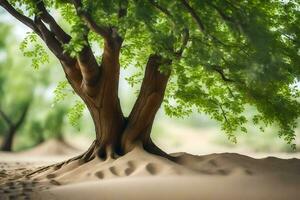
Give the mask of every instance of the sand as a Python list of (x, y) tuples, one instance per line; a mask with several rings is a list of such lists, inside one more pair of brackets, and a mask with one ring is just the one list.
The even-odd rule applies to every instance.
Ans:
[(148, 153), (137, 147), (131, 152), (119, 158), (102, 160), (97, 157), (86, 163), (74, 161), (62, 166), (52, 166), (41, 172), (28, 176), (33, 170), (41, 169), (41, 165), (46, 165), (45, 161), (41, 162), (14, 162), (10, 161), (0, 162), (0, 200), (13, 199), (71, 200), (88, 199), (114, 200), (169, 199), (187, 199), (191, 200), (196, 199), (206, 200), (258, 199), (287, 200), (300, 198), (300, 159), (282, 159), (271, 157), (260, 159), (256, 159), (243, 155), (231, 153), (223, 153), (198, 156), (183, 153), (173, 154), (178, 158), (176, 163)]
[(50, 139), (39, 145), (31, 149), (18, 153), (18, 155), (23, 156), (50, 156), (65, 155), (69, 155), (69, 156), (73, 155), (78, 154), (83, 151), (83, 150), (76, 148), (67, 142), (63, 140), (55, 139)]
[(286, 186), (282, 188), (283, 184), (270, 184), (270, 182), (263, 179), (244, 177), (237, 174), (225, 177), (215, 176), (201, 176), (197, 177), (185, 176), (178, 177), (174, 176), (168, 177), (150, 177), (138, 178), (118, 179), (108, 180), (104, 182), (94, 181), (93, 182), (62, 186), (43, 192), (35, 197), (42, 199), (53, 199), (78, 200), (82, 199), (97, 200), (101, 199), (106, 200), (116, 199), (145, 200), (161, 199), (164, 200), (203, 200), (235, 200), (253, 200), (257, 199), (266, 200), (280, 200), (299, 199), (299, 193), (296, 192), (297, 188), (295, 187), (291, 188)]

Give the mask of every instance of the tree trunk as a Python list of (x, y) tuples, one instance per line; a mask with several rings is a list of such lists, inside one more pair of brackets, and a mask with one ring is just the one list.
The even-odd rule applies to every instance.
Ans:
[(16, 133), (22, 124), (24, 123), (26, 116), (27, 115), (30, 103), (28, 102), (25, 106), (23, 111), (20, 117), (16, 123), (14, 124), (10, 119), (8, 125), (9, 125), (9, 129), (7, 133), (4, 138), (4, 140), (2, 144), (1, 149), (3, 151), (12, 151), (12, 147), (14, 138)]
[[(119, 57), (123, 39), (118, 33), (117, 27), (111, 26), (103, 26), (96, 23), (87, 11), (86, 13), (83, 4), (81, 0), (76, 0), (72, 2), (78, 15), (86, 24), (81, 33), (84, 46), (75, 58), (71, 57), (62, 47), (69, 42), (71, 38), (68, 34), (63, 31), (45, 8), (43, 2), (37, 3), (37, 10), (40, 14), (36, 15), (33, 20), (21, 14), (7, 1), (0, 1), (1, 6), (17, 19), (29, 27), (42, 38), (45, 43), (62, 64), (66, 77), (76, 93), (80, 96), (87, 106), (94, 122), (96, 134), (96, 139), (88, 151), (84, 154), (82, 158), (89, 159), (97, 155), (101, 157), (113, 156), (115, 154), (124, 154), (129, 152), (137, 145), (141, 144), (147, 151), (164, 156), (166, 154), (153, 144), (150, 135), (153, 122), (156, 114), (163, 100), (164, 94), (171, 71), (161, 73), (159, 68), (163, 65), (171, 65), (172, 60), (166, 59), (158, 55), (150, 55), (146, 67), (145, 74), (140, 92), (132, 111), (128, 117), (124, 117), (120, 104), (118, 96), (118, 91), (120, 68)], [(104, 39), (104, 49), (101, 64), (98, 64), (89, 42), (88, 35), (89, 31), (93, 31)], [(185, 34), (182, 46), (178, 52), (173, 52), (177, 59), (181, 56), (182, 52), (188, 41), (188, 34)], [(81, 158), (80, 156), (75, 159)]]
[(11, 126), (13, 127), (10, 127), (5, 136), (1, 147), (1, 151), (8, 151), (8, 152), (12, 151), (12, 147), (13, 141), (16, 131), (16, 127), (15, 126)]
[(154, 145), (150, 137), (153, 122), (155, 118), (157, 112), (163, 100), (165, 91), (170, 74), (170, 72), (166, 72), (162, 73), (159, 68), (162, 64), (170, 64), (171, 61), (165, 60), (161, 57), (156, 55), (151, 55), (146, 66), (146, 69), (139, 95), (133, 108), (128, 118), (128, 122), (122, 138), (122, 148), (127, 152), (131, 150), (137, 143), (142, 143), (143, 147), (150, 150)]
[[(161, 73), (159, 67), (163, 64), (170, 64), (170, 60), (165, 60), (161, 57), (156, 55), (151, 55), (146, 66), (145, 75), (142, 84), (140, 92), (132, 111), (128, 117), (124, 117), (121, 108), (118, 96), (118, 85), (119, 67), (114, 67), (119, 64), (116, 58), (115, 60), (111, 54), (104, 54), (101, 70), (101, 76), (98, 84), (88, 90), (90, 94), (97, 94), (94, 96), (89, 96), (81, 93), (79, 88), (74, 88), (83, 99), (89, 110), (95, 126), (96, 139), (88, 151), (83, 156), (84, 159), (89, 160), (97, 155), (101, 158), (114, 157), (126, 154), (130, 151), (137, 145), (141, 145), (147, 150), (152, 153), (165, 156), (167, 157), (167, 154), (154, 145), (150, 137), (152, 125), (156, 114), (163, 100), (164, 94), (170, 73)], [(98, 92), (94, 93), (95, 88)]]
[(120, 69), (119, 56), (122, 42), (122, 38), (116, 33), (114, 28), (110, 28), (105, 39), (101, 65), (99, 66), (88, 43), (79, 54), (74, 62), (61, 62), (67, 78), (74, 90), (82, 99), (85, 103), (92, 117), (95, 126), (96, 138), (89, 150), (83, 156), (84, 160), (89, 160), (97, 155), (102, 158), (111, 157), (122, 155), (129, 152), (137, 145), (141, 144), (148, 151), (161, 155), (167, 155), (152, 143), (150, 136), (152, 125), (156, 114), (163, 100), (164, 94), (170, 74), (170, 72), (160, 73), (160, 66), (165, 65), (170, 65), (172, 61), (163, 58), (157, 55), (150, 55), (146, 67), (145, 73), (140, 92), (133, 109), (128, 118), (123, 115), (118, 95)]

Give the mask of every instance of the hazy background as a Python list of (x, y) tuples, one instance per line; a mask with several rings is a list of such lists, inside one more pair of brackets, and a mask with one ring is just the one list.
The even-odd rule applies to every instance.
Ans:
[[(23, 56), (19, 48), (20, 43), (24, 38), (28, 29), (4, 13), (0, 9), (0, 43), (4, 43), (4, 48), (0, 49), (0, 76), (4, 81), (0, 82), (2, 90), (0, 93), (0, 108), (13, 120), (17, 119), (21, 108), (26, 102), (30, 102), (29, 112), (25, 122), (16, 135), (13, 148), (14, 151), (21, 151), (29, 149), (49, 141), (58, 140), (62, 140), (78, 149), (83, 149), (87, 147), (95, 136), (92, 121), (86, 109), (85, 108), (83, 116), (75, 127), (70, 124), (68, 118), (68, 114), (79, 98), (73, 95), (70, 88), (64, 89), (67, 96), (65, 100), (55, 103), (54, 92), (60, 82), (65, 81), (64, 74), (59, 63), (50, 52), (49, 63), (45, 64), (38, 69), (33, 69), (31, 59)], [(295, 153), (281, 138), (278, 138), (276, 128), (272, 127), (266, 128), (265, 132), (260, 132), (258, 128), (251, 127), (250, 124), (247, 134), (237, 133), (238, 144), (234, 144), (228, 141), (225, 134), (221, 131), (218, 123), (212, 120), (207, 116), (196, 113), (185, 119), (179, 118), (171, 118), (165, 115), (163, 109), (160, 109), (153, 127), (152, 136), (155, 141), (160, 147), (169, 152), (177, 152), (185, 151), (190, 153), (199, 154), (222, 152), (234, 152), (252, 155), (280, 154)], [(125, 114), (129, 113), (135, 100), (137, 87), (131, 88), (125, 80), (132, 72), (122, 70), (121, 75), (119, 94), (122, 106)], [(0, 145), (7, 128), (2, 118), (0, 118)], [(298, 136), (296, 143), (299, 151), (300, 140)], [(295, 133), (300, 136), (300, 129), (298, 128)], [(9, 31), (6, 25), (9, 25)]]

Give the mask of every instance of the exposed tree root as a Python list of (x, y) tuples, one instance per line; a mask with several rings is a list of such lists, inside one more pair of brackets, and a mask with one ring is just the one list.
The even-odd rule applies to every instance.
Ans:
[(161, 149), (156, 145), (155, 145), (151, 139), (150, 139), (147, 145), (144, 145), (145, 150), (148, 151), (148, 152), (153, 154), (156, 155), (166, 158), (172, 161), (176, 162), (176, 157), (174, 157), (168, 154)]
[[(33, 179), (43, 177), (47, 177), (47, 175), (55, 173), (59, 171), (63, 174), (65, 173), (69, 173), (68, 166), (73, 165), (75, 166), (70, 168), (70, 171), (92, 161), (97, 163), (101, 162), (103, 163), (114, 162), (120, 159), (124, 159), (130, 154), (132, 154), (132, 151), (138, 151), (135, 149), (139, 149), (140, 155), (143, 154), (148, 155), (148, 157), (156, 157), (158, 159), (166, 160), (166, 162), (176, 162), (176, 158), (166, 153), (158, 147), (151, 141), (148, 142), (147, 145), (142, 145), (141, 143), (137, 144), (135, 148), (131, 151), (124, 155), (120, 155), (114, 151), (114, 149), (110, 146), (103, 147), (101, 148), (96, 140), (95, 140), (86, 152), (62, 162), (43, 167), (36, 170), (26, 175), (26, 179), (27, 178)], [(137, 158), (131, 158), (134, 159), (139, 159), (138, 155)]]

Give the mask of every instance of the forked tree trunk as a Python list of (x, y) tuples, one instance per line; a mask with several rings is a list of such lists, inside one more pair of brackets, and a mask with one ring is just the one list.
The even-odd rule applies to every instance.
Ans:
[[(101, 68), (99, 82), (95, 81), (91, 88), (87, 88), (86, 92), (82, 92), (84, 89), (81, 84), (79, 89), (74, 83), (73, 87), (82, 98), (90, 111), (95, 126), (96, 136), (96, 140), (83, 157), (88, 160), (97, 155), (102, 158), (110, 156), (123, 155), (129, 152), (137, 145), (141, 145), (147, 150), (152, 153), (168, 157), (167, 154), (154, 145), (150, 137), (152, 125), (156, 114), (163, 100), (164, 94), (170, 73), (161, 73), (159, 69), (162, 64), (170, 64), (170, 60), (165, 60), (161, 57), (156, 55), (151, 55), (148, 60), (146, 67), (145, 73), (140, 92), (133, 108), (129, 116), (124, 118), (121, 108), (118, 96), (118, 87), (119, 69), (118, 56), (110, 52), (110, 49), (106, 49), (107, 54), (104, 53)], [(87, 91), (90, 95), (86, 95)]]
[(28, 112), (29, 107), (29, 103), (27, 104), (26, 104), (22, 112), (20, 117), (16, 123), (13, 123), (1, 110), (1, 115), (5, 120), (7, 123), (9, 127), (9, 128), (6, 134), (5, 134), (3, 142), (1, 148), (2, 151), (12, 151), (12, 147), (15, 135), (18, 130), (24, 122)]
[(145, 75), (139, 95), (130, 115), (126, 118), (123, 116), (117, 96), (115, 96), (115, 102), (108, 95), (114, 91), (110, 88), (103, 88), (104, 92), (100, 91), (101, 95), (101, 106), (98, 107), (90, 101), (85, 101), (91, 113), (94, 123), (96, 131), (96, 141), (95, 143), (98, 155), (101, 157), (112, 156), (116, 154), (122, 155), (129, 152), (137, 145), (142, 145), (147, 150), (153, 153), (161, 155), (166, 155), (152, 143), (150, 136), (152, 125), (156, 114), (162, 102), (169, 74), (162, 74), (159, 69), (161, 58), (157, 56), (151, 56), (146, 67)]

